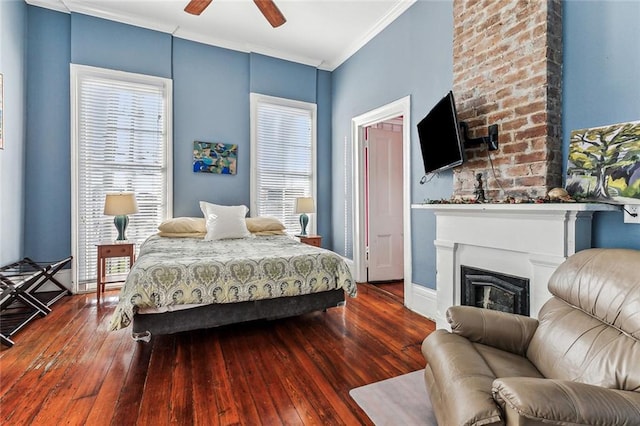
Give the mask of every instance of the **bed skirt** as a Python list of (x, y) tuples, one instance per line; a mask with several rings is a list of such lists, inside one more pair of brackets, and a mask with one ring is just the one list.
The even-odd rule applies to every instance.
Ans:
[(345, 305), (345, 294), (343, 288), (327, 291), (303, 295), (234, 303), (204, 305), (189, 309), (168, 312), (149, 314), (135, 314), (133, 318), (132, 335), (136, 340), (148, 341), (152, 335), (172, 334), (180, 332), (214, 327), (261, 319), (276, 319), (294, 316), (338, 306)]

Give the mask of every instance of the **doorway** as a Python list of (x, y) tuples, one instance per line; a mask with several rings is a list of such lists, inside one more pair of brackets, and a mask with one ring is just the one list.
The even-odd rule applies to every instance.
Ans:
[(367, 189), (368, 179), (366, 178), (367, 160), (364, 149), (366, 145), (367, 129), (380, 123), (402, 117), (402, 147), (401, 151), (402, 163), (402, 184), (395, 190), (401, 193), (401, 198), (393, 203), (399, 203), (397, 210), (402, 212), (402, 262), (404, 285), (404, 305), (410, 308), (412, 299), (411, 282), (411, 248), (410, 195), (410, 96), (405, 97), (352, 119), (353, 163), (353, 239), (354, 277), (357, 282), (366, 282), (368, 278), (367, 255), (368, 240)]
[(365, 128), (365, 144), (364, 148), (365, 166), (365, 248), (367, 255), (367, 281), (371, 283), (398, 281), (403, 280), (403, 225), (402, 204), (403, 200), (402, 183), (403, 170), (402, 157), (402, 139), (403, 117), (396, 118), (373, 124)]

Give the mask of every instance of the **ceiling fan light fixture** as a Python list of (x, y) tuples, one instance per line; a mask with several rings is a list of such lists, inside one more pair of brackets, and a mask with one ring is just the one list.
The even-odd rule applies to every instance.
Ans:
[(211, 2), (213, 0), (191, 0), (187, 5), (184, 10), (184, 11), (193, 15), (200, 15), (208, 6)]
[[(254, 0), (254, 2), (268, 22), (269, 22), (274, 29), (284, 24), (286, 21), (285, 17), (276, 5), (273, 0)], [(199, 15), (208, 7), (212, 0), (191, 0), (184, 9), (185, 12), (195, 15)]]
[(254, 2), (264, 16), (274, 29), (282, 25), (286, 22), (286, 19), (282, 13), (276, 5), (273, 0), (254, 0)]

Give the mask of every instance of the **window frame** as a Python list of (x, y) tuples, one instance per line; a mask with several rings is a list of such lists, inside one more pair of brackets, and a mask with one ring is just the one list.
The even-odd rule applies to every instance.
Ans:
[[(258, 211), (257, 202), (258, 187), (257, 176), (258, 160), (257, 156), (258, 148), (258, 130), (257, 126), (258, 122), (258, 108), (260, 104), (267, 104), (300, 109), (309, 113), (311, 120), (311, 162), (312, 166), (311, 175), (311, 196), (313, 197), (315, 205), (315, 212), (313, 220), (309, 220), (308, 234), (313, 235), (317, 234), (318, 212), (317, 183), (318, 179), (317, 172), (317, 105), (313, 103), (271, 96), (255, 93), (250, 93), (250, 137), (251, 157), (250, 186), (250, 216), (256, 216)], [(287, 230), (288, 234), (293, 232)]]
[[(71, 63), (70, 68), (70, 110), (71, 122), (70, 126), (71, 142), (71, 240), (73, 261), (72, 266), (72, 292), (77, 293), (85, 293), (95, 291), (89, 282), (80, 283), (77, 262), (79, 250), (78, 243), (80, 221), (79, 202), (79, 160), (78, 156), (80, 143), (79, 120), (80, 84), (83, 78), (91, 77), (114, 80), (126, 83), (137, 84), (146, 84), (163, 88), (164, 115), (165, 119), (164, 144), (164, 152), (165, 184), (163, 190), (166, 195), (166, 203), (164, 211), (164, 219), (173, 216), (173, 96), (172, 80), (166, 78)], [(96, 244), (101, 242), (96, 240)]]

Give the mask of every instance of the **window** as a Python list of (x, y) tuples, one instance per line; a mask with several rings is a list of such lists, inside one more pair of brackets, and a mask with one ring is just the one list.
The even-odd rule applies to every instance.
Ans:
[[(282, 221), (289, 233), (298, 234), (301, 230), (299, 222), (299, 215), (295, 213), (295, 200), (299, 197), (313, 197), (317, 202), (316, 191), (316, 104), (266, 96), (251, 93), (251, 216), (273, 216)], [(317, 221), (312, 219), (309, 225), (310, 232), (315, 234)]]
[(353, 174), (353, 149), (349, 140), (346, 136), (344, 139), (344, 153), (343, 151), (344, 165), (343, 173), (344, 179), (344, 186), (343, 190), (344, 202), (343, 210), (344, 216), (344, 249), (343, 256), (349, 259), (353, 259)]
[[(127, 239), (139, 244), (156, 231), (160, 222), (171, 215), (172, 192), (171, 159), (171, 104), (172, 83), (169, 79), (71, 64), (72, 201), (72, 242), (74, 291), (85, 291), (95, 287), (97, 268), (97, 242), (116, 240), (117, 234), (112, 217), (103, 215), (106, 192), (131, 191), (135, 193), (139, 212), (129, 216), (130, 221), (126, 231)], [(128, 260), (115, 258), (108, 268), (110, 273), (123, 272)]]

